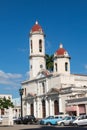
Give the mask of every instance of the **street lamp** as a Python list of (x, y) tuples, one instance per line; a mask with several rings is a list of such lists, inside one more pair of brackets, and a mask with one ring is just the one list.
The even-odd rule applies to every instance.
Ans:
[(25, 89), (21, 88), (20, 87), (19, 92), (21, 99), (21, 119), (23, 117), (22, 108), (22, 97), (24, 90)]

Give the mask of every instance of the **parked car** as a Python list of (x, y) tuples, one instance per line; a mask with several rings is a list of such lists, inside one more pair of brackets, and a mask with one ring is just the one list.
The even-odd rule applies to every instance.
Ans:
[(2, 123), (3, 119), (0, 115), (0, 125)]
[(74, 122), (73, 120), (73, 125), (76, 126), (86, 126), (87, 124), (87, 115), (82, 115), (78, 117), (77, 118)]
[(54, 115), (56, 118), (58, 116), (59, 118), (59, 116), (63, 118), (66, 116), (69, 116), (69, 114), (57, 114), (59, 115)]
[(65, 116), (62, 120), (57, 122), (58, 125), (63, 126), (68, 125), (72, 125), (73, 121), (76, 120), (76, 116)]
[(33, 124), (37, 122), (37, 120), (34, 115), (26, 115), (23, 119), (23, 124)]
[(14, 124), (22, 124), (23, 122), (23, 118), (19, 117), (14, 119), (13, 120)]
[(37, 122), (37, 120), (34, 115), (27, 115), (22, 118), (20, 117), (14, 120), (14, 123), (17, 124), (32, 124)]
[(48, 117), (41, 120), (40, 119), (40, 124), (43, 125), (57, 125), (57, 121), (62, 120), (62, 118), (63, 117), (59, 116), (54, 117), (56, 116), (48, 116)]

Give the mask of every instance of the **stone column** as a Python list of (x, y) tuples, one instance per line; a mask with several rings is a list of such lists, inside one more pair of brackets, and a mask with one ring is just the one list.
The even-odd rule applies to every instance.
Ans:
[(40, 114), (39, 109), (39, 98), (37, 96), (36, 107), (36, 117), (39, 118), (39, 112)]
[(86, 113), (87, 115), (87, 104), (85, 104)]
[(63, 109), (61, 96), (59, 96), (59, 112), (63, 112)]
[(46, 102), (46, 118), (49, 114), (48, 111), (48, 100), (46, 98), (45, 102), (46, 100), (45, 104)]
[(77, 112), (77, 116), (79, 116), (79, 106), (78, 105), (76, 106), (77, 110), (76, 108)]
[(30, 115), (30, 105), (27, 101), (26, 111), (26, 115)]
[(37, 116), (36, 113), (36, 105), (37, 99), (34, 99), (34, 116), (36, 117)]
[(51, 100), (51, 111), (52, 113), (50, 114), (54, 115), (54, 100)]
[(50, 113), (48, 114), (52, 115), (52, 103), (50, 98), (49, 103), (49, 105)]
[(42, 102), (40, 98), (39, 103), (39, 108), (40, 112), (39, 110), (40, 115), (39, 113), (39, 118), (42, 118)]

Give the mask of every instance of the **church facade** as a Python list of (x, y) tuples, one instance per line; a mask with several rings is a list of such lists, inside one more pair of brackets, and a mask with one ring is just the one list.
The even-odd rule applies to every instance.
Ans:
[(87, 114), (87, 75), (73, 74), (71, 74), (70, 69), (70, 59), (71, 59), (68, 53), (64, 48), (62, 44), (59, 45), (59, 47), (55, 53), (54, 51), (54, 68), (53, 72), (49, 72), (46, 68), (45, 49), (45, 34), (42, 28), (38, 23), (37, 20), (35, 24), (32, 28), (31, 27), (29, 38), (29, 46), (30, 50), (29, 59), (29, 66), (30, 76), (29, 80), (26, 80), (21, 83), (24, 90), (23, 95), (23, 116), (32, 114), (36, 116), (34, 117), (41, 118), (46, 117), (50, 115), (57, 115), (61, 113), (66, 113), (76, 115)]

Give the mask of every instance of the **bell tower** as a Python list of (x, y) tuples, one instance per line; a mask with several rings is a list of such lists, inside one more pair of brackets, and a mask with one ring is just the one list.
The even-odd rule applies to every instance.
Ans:
[(38, 73), (41, 69), (46, 69), (45, 56), (45, 35), (43, 31), (41, 26), (39, 25), (37, 21), (36, 22), (34, 26), (33, 26), (30, 32), (29, 42), (30, 52), (30, 58), (29, 56), (30, 64), (30, 79), (32, 79), (36, 77)]
[(55, 52), (54, 57), (54, 72), (60, 74), (70, 74), (70, 57), (67, 51), (64, 49), (62, 44), (60, 44), (59, 47), (59, 49)]

